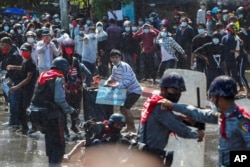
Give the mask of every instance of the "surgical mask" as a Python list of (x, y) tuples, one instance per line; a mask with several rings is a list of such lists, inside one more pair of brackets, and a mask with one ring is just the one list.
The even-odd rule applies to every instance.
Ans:
[(61, 19), (57, 18), (56, 17), (55, 22), (60, 22), (60, 20)]
[(9, 26), (4, 26), (4, 31), (7, 31), (5, 32), (9, 31)]
[(171, 102), (176, 103), (179, 101), (181, 94), (175, 94), (167, 92), (166, 93), (166, 97), (164, 98), (166, 98), (171, 101)]
[(132, 29), (129, 27), (125, 27), (125, 31), (128, 32)]
[(222, 4), (222, 2), (217, 2), (217, 5), (221, 6)]
[(213, 38), (212, 41), (216, 46), (219, 42), (219, 39), (217, 38)]
[(145, 33), (148, 33), (149, 31), (149, 29), (143, 29), (144, 34)]
[(36, 30), (33, 28), (28, 29), (31, 31), (32, 31)]
[(27, 42), (30, 43), (34, 43), (35, 39), (34, 41), (34, 38), (30, 37), (28, 39), (27, 37)]
[(220, 34), (224, 34), (224, 29), (221, 29), (220, 32)]
[(160, 33), (161, 37), (166, 37), (167, 35), (167, 33), (166, 32), (162, 32)]
[(239, 14), (238, 17), (239, 18), (243, 18), (243, 14)]
[(218, 108), (214, 103), (210, 101), (209, 104), (210, 102), (210, 107), (212, 111), (217, 112), (219, 112)]
[(181, 25), (182, 27), (186, 27), (187, 26), (187, 22), (182, 22)]
[(154, 20), (153, 16), (152, 18), (151, 16), (149, 19), (150, 22), (153, 22)]
[(23, 30), (19, 29), (17, 30), (18, 34), (21, 34), (23, 32), (21, 31)]
[(132, 31), (137, 31), (138, 28), (134, 26), (132, 27)]
[(86, 22), (89, 26), (91, 24), (91, 20), (87, 20)]
[(204, 34), (205, 33), (205, 29), (198, 29), (198, 33), (200, 34)]
[(143, 25), (144, 22), (142, 21), (138, 21), (139, 26), (140, 25)]
[(223, 16), (223, 20), (225, 20), (225, 22), (228, 18), (228, 14), (224, 14)]
[(97, 26), (97, 28), (95, 28), (99, 31), (102, 31), (103, 29), (103, 27), (101, 26)]
[(12, 20), (11, 18), (10, 23), (13, 24), (14, 22), (13, 18)]

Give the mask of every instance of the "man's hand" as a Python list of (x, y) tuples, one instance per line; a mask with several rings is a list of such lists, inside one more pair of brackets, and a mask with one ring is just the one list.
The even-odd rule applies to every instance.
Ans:
[(74, 110), (73, 114), (72, 112), (71, 115), (72, 120), (77, 120), (78, 118), (79, 112), (78, 114), (77, 110)]
[(204, 131), (202, 130), (198, 130), (198, 137), (197, 141), (199, 142), (203, 141), (203, 139), (205, 135)]
[(166, 99), (163, 99), (157, 102), (161, 104), (161, 109), (164, 110), (171, 110), (172, 112), (173, 108), (173, 103), (170, 101)]

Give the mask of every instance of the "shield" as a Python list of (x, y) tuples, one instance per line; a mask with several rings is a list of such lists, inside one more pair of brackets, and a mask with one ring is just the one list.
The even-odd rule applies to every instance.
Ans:
[(206, 108), (206, 94), (207, 96), (206, 87), (206, 78), (205, 73), (202, 73), (197, 71), (178, 69), (168, 69), (164, 72), (175, 72), (179, 74), (183, 77), (185, 83), (186, 89), (186, 91), (182, 92), (181, 98), (180, 99), (178, 103), (190, 104), (191, 105), (197, 106), (202, 108)]
[(11, 14), (22, 15), (26, 15), (26, 11), (24, 9), (18, 8), (12, 7), (14, 8), (6, 8), (3, 12), (3, 14)]

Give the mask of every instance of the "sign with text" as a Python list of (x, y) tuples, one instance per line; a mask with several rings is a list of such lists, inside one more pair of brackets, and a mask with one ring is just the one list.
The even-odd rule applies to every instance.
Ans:
[(96, 103), (99, 104), (105, 104), (109, 105), (122, 106), (124, 103), (126, 99), (126, 95), (127, 91), (126, 89), (113, 89), (110, 87), (105, 87), (101, 86), (98, 88), (98, 92), (96, 98)]

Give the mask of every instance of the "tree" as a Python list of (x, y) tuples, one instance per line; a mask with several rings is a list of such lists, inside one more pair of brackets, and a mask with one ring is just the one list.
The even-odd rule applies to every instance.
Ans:
[(92, 0), (91, 3), (92, 10), (92, 14), (94, 17), (99, 19), (103, 17), (102, 16), (107, 14), (107, 11), (112, 10), (116, 10), (121, 9), (121, 6), (125, 5), (133, 1), (134, 0)]

